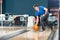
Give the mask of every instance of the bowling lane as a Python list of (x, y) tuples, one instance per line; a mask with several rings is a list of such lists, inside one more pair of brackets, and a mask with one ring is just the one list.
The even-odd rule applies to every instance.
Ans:
[(27, 28), (22, 29), (24, 28), (14, 27), (9, 27), (11, 28), (5, 27), (7, 28), (0, 28), (0, 40), (6, 40), (15, 36), (19, 35), (28, 31), (28, 30), (25, 29)]
[(7, 33), (4, 35), (0, 37), (0, 40), (6, 40), (13, 37), (23, 33), (27, 32), (27, 30), (17, 30), (15, 31), (14, 31)]
[[(1, 31), (0, 36), (1, 34), (0, 40), (2, 39), (3, 40), (47, 40), (49, 37), (51, 33), (51, 31), (48, 27), (44, 32), (38, 31), (33, 31), (33, 29), (31, 28), (19, 27), (14, 27), (16, 28), (12, 27), (14, 28), (6, 28), (0, 29), (0, 33)], [(40, 29), (41, 31), (41, 28)], [(5, 35), (4, 36), (4, 34), (5, 34)]]
[(48, 32), (47, 30), (43, 32), (39, 32), (39, 31), (34, 32), (32, 29), (31, 31), (29, 31), (20, 35), (18, 35), (14, 37), (9, 39), (10, 40), (47, 40), (50, 35), (51, 31), (49, 30)]
[(17, 27), (13, 28), (15, 27), (3, 27), (5, 28), (0, 28), (0, 37), (7, 34), (8, 33), (10, 33), (17, 30), (20, 30), (20, 28), (15, 28)]

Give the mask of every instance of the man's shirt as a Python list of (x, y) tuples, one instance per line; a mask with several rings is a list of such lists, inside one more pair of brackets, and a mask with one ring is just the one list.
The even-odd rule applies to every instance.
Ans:
[(43, 6), (39, 6), (39, 12), (36, 11), (35, 14), (35, 16), (39, 16), (44, 14), (44, 7)]

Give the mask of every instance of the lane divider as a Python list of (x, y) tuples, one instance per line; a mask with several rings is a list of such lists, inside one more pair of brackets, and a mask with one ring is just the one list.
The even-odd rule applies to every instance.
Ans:
[(49, 40), (53, 40), (54, 36), (56, 32), (57, 31), (51, 31), (51, 33), (48, 39)]

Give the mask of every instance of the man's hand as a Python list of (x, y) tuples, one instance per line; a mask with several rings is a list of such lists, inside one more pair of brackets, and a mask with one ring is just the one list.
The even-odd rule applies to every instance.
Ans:
[(45, 14), (41, 15), (43, 16), (47, 15)]

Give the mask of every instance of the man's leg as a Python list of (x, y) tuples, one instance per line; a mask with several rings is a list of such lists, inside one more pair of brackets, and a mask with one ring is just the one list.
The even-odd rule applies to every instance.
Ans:
[(44, 21), (45, 17), (43, 17), (45, 16), (41, 17), (40, 22), (42, 26), (42, 30), (44, 31), (45, 29), (45, 25)]
[(46, 14), (46, 15), (41, 17), (40, 22), (42, 26), (43, 32), (45, 29), (45, 22), (47, 19), (49, 15), (48, 11)]

